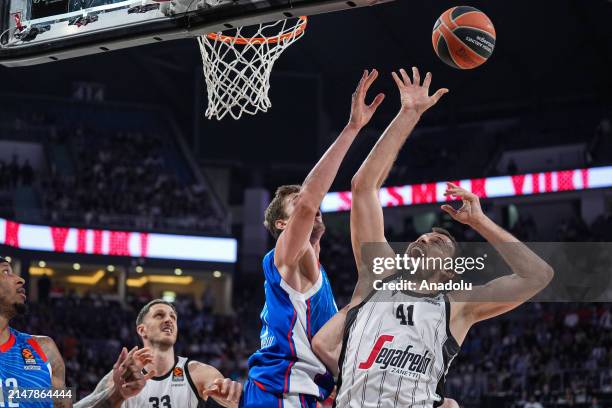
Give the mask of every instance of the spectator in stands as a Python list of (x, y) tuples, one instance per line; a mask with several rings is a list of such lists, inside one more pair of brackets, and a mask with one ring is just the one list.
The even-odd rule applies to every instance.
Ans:
[(28, 159), (26, 159), (20, 171), (21, 173), (21, 181), (22, 185), (27, 186), (31, 186), (33, 182), (34, 176), (34, 170), (31, 165)]
[(166, 166), (163, 154), (169, 150), (161, 136), (152, 134), (146, 135), (140, 132), (121, 132), (98, 135), (96, 131), (86, 132), (78, 128), (71, 138), (79, 159), (74, 177), (53, 173), (43, 185), (45, 193), (45, 206), (53, 223), (66, 223), (102, 224), (106, 227), (123, 227), (149, 229), (194, 229), (219, 232), (225, 225), (224, 220), (217, 216), (211, 205), (211, 198), (206, 189), (196, 185), (188, 185), (180, 181), (173, 168)]

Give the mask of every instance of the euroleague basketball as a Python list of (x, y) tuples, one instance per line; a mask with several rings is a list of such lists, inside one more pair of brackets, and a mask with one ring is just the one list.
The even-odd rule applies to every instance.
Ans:
[(494, 26), (488, 16), (476, 8), (468, 6), (456, 6), (445, 11), (435, 23), (432, 36), (434, 50), (441, 60), (450, 66), (459, 69), (473, 69), (485, 63), (493, 53), (495, 47), (496, 33)]

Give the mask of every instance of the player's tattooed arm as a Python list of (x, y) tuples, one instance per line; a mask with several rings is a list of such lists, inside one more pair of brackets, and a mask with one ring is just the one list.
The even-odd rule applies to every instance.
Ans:
[(117, 405), (118, 399), (115, 394), (114, 400), (112, 397), (115, 392), (114, 384), (112, 382), (112, 371), (111, 371), (101, 379), (92, 393), (75, 404), (75, 408), (110, 408), (121, 404)]
[[(52, 372), (52, 379), (51, 379), (53, 388), (58, 389), (66, 389), (65, 374), (65, 363), (54, 341), (50, 337), (42, 336), (35, 336), (35, 338), (45, 354), (51, 366)], [(58, 400), (58, 399), (54, 401), (54, 408), (68, 408), (72, 407), (72, 401), (69, 399)]]
[[(242, 392), (242, 384), (234, 381), (229, 378), (225, 378), (216, 368), (199, 362), (191, 361), (187, 367), (187, 370), (197, 389), (200, 398), (207, 401), (207, 406), (218, 406), (234, 408), (238, 408)], [(208, 403), (211, 399), (217, 404), (212, 404)]]
[(75, 404), (75, 408), (119, 408), (125, 400), (138, 394), (144, 388), (146, 381), (156, 375), (153, 369), (145, 375), (142, 371), (145, 366), (152, 362), (152, 354), (148, 348), (139, 349), (138, 347), (134, 347), (129, 353), (126, 348), (123, 348), (113, 368), (98, 384), (93, 393)]
[(371, 72), (365, 71), (353, 96), (352, 100), (351, 117), (346, 127), (318, 162), (306, 178), (302, 185), (301, 191), (293, 203), (294, 210), (289, 220), (276, 220), (275, 227), (282, 230), (277, 242), (274, 261), (284, 279), (290, 284), (294, 286), (298, 262), (310, 247), (317, 244), (317, 242), (311, 242), (314, 222), (325, 194), (328, 192), (336, 176), (341, 163), (360, 130), (369, 122), (384, 98), (382, 94), (378, 95), (369, 106), (366, 102), (366, 93), (378, 76), (378, 72), (374, 70)]
[(464, 323), (459, 329), (459, 336), (463, 338), (472, 324), (508, 312), (530, 299), (547, 286), (554, 276), (554, 271), (551, 266), (511, 234), (496, 224), (484, 214), (481, 208), (479, 197), (475, 194), (452, 183), (447, 183), (447, 189), (445, 195), (461, 199), (463, 207), (456, 209), (449, 205), (443, 205), (442, 209), (457, 221), (470, 226), (486, 239), (499, 253), (512, 270), (513, 274), (501, 277), (481, 286), (476, 286), (471, 292), (451, 294), (451, 298), (458, 303), (457, 308), (461, 310), (460, 314)]

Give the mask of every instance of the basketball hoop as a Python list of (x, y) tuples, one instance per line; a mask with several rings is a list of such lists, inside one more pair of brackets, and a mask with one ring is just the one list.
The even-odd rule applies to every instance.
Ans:
[(233, 29), (232, 35), (216, 32), (198, 38), (203, 61), (203, 69), (207, 87), (208, 105), (205, 115), (208, 119), (215, 118), (220, 120), (229, 114), (235, 119), (240, 119), (243, 114), (255, 115), (259, 112), (266, 112), (271, 106), (269, 95), (271, 72), (275, 62), (285, 50), (304, 35), (308, 20), (306, 16), (297, 18)]

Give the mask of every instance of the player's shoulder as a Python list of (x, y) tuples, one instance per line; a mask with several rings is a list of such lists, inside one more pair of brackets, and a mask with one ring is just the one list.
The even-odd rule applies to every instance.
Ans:
[(43, 348), (43, 349), (51, 351), (56, 351), (58, 350), (57, 346), (55, 342), (51, 337), (42, 335), (29, 335), (30, 339), (31, 339)]

